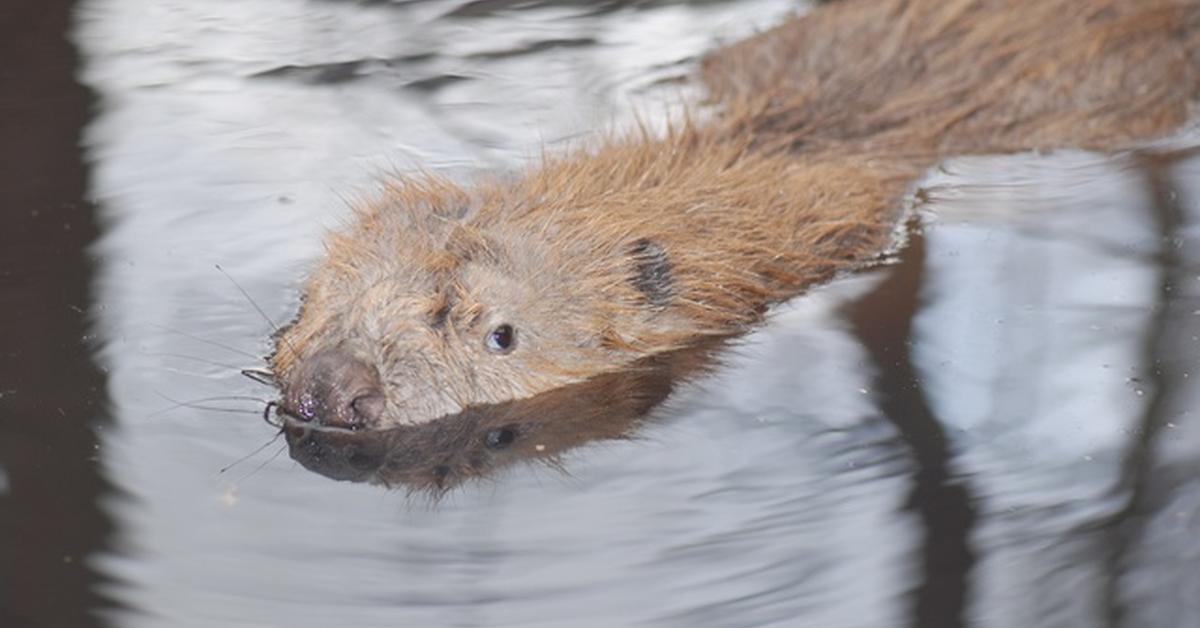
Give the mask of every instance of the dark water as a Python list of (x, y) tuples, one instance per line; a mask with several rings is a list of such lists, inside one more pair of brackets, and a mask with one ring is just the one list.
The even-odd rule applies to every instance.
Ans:
[(291, 316), (305, 265), (319, 253), (321, 232), (347, 216), (346, 204), (382, 173), (426, 168), (460, 177), (480, 169), (510, 170), (591, 130), (627, 123), (637, 109), (656, 115), (692, 92), (687, 77), (698, 53), (779, 19), (791, 2), (232, 1), (86, 0), (72, 3), (19, 1), (0, 7), (0, 553), (0, 626), (446, 626), (1179, 627), (1200, 625), (1200, 430), (1195, 375), (1200, 336), (1200, 136), (1188, 132), (1142, 151), (1113, 156), (1073, 152), (952, 160), (923, 181), (913, 201), (922, 220), (895, 264), (837, 282), (776, 311), (770, 324), (738, 344), (715, 373), (677, 389), (633, 439), (583, 447), (565, 458), (568, 473), (527, 465), (456, 490), (437, 504), (367, 485), (334, 482), (299, 467), (258, 416), (264, 400), (271, 392), (238, 375), (267, 351), (270, 328), (215, 264), (225, 269), (276, 322)]

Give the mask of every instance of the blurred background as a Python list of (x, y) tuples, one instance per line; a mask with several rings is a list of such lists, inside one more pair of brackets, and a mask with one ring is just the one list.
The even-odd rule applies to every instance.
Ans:
[(216, 265), (221, 265), (277, 324), (292, 317), (306, 266), (320, 253), (320, 235), (348, 217), (347, 203), (387, 176), (425, 169), (464, 180), (481, 171), (514, 172), (595, 132), (629, 125), (635, 113), (656, 124), (702, 93), (692, 77), (700, 54), (810, 8), (788, 0), (202, 0), (7, 0), (0, 8), (0, 547), (0, 627), (315, 626), (475, 626), (1164, 627), (1200, 625), (1200, 430), (1195, 380), (1200, 333), (1200, 171), (1194, 131), (1115, 157), (1071, 151), (951, 160), (920, 181), (909, 244), (891, 265), (834, 283), (775, 311), (769, 324), (740, 343), (717, 372), (678, 391), (635, 439), (581, 448), (566, 459), (567, 474), (530, 466), (458, 490), (439, 503), (375, 487), (334, 482), (298, 467), (259, 416), (272, 391), (240, 376), (239, 368), (262, 365), (271, 328)]

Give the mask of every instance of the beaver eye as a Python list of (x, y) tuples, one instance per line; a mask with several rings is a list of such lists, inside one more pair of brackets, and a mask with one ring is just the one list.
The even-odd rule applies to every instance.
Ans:
[(507, 353), (513, 350), (516, 345), (516, 331), (510, 324), (501, 324), (490, 331), (485, 340), (485, 344), (488, 350), (494, 353), (501, 354)]

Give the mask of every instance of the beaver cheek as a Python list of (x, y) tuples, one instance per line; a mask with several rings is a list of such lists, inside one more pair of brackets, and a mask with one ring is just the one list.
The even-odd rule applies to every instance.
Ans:
[(321, 350), (299, 366), (294, 376), (290, 377), (284, 393), (283, 407), (286, 412), (299, 420), (329, 427), (355, 429), (377, 424), (384, 413), (386, 402), (378, 372), (375, 368), (344, 350), (334, 348)]

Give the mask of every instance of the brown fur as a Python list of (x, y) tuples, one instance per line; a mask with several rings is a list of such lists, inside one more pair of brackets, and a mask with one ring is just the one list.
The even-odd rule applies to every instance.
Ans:
[[(736, 335), (761, 320), (769, 306), (870, 261), (888, 244), (898, 202), (910, 180), (945, 155), (1073, 146), (1107, 150), (1165, 133), (1185, 121), (1200, 82), (1200, 0), (842, 0), (715, 53), (702, 66), (716, 109), (706, 120), (679, 123), (661, 138), (642, 130), (545, 162), (516, 179), (488, 179), (468, 189), (433, 177), (390, 182), (380, 197), (359, 207), (356, 225), (329, 238), (326, 255), (308, 280), (301, 315), (279, 337), (272, 365), (286, 391), (295, 366), (322, 349), (336, 346), (378, 369), (388, 402), (380, 426), (422, 423), (478, 405), (520, 399), (629, 367), (649, 356), (688, 347), (705, 338)], [(488, 331), (504, 322), (517, 328), (518, 345), (509, 355), (493, 355), (483, 345)]]

